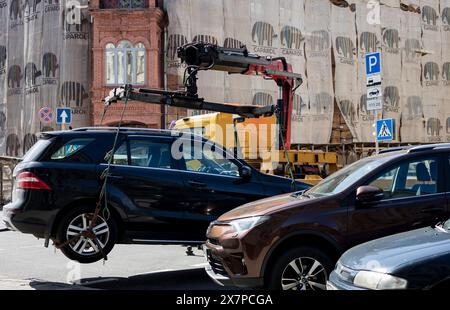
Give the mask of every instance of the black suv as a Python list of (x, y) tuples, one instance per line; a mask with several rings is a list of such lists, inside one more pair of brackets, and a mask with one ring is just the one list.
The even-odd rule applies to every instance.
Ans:
[[(289, 179), (260, 173), (218, 146), (200, 137), (191, 134), (171, 131), (124, 128), (120, 130), (116, 149), (114, 153), (106, 190), (107, 206), (93, 228), (104, 253), (108, 253), (116, 243), (195, 244), (203, 243), (208, 224), (222, 214), (242, 204), (261, 198), (291, 191), (292, 183)], [(13, 176), (15, 181), (12, 202), (4, 206), (3, 213), (5, 223), (10, 228), (42, 238), (50, 238), (63, 245), (62, 250), (67, 257), (83, 263), (90, 263), (102, 258), (99, 248), (91, 239), (83, 237), (73, 238), (88, 228), (103, 183), (101, 176), (108, 164), (106, 158), (114, 143), (117, 128), (82, 128), (77, 130), (43, 133), (41, 138), (28, 152), (14, 170)], [(307, 184), (296, 182), (297, 190), (309, 187)], [(225, 155), (221, 158), (213, 155), (221, 152)]]

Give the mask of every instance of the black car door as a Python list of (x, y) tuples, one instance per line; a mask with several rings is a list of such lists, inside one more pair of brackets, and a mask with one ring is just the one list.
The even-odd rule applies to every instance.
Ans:
[(387, 168), (369, 181), (365, 185), (375, 186), (383, 190), (384, 196), (382, 200), (362, 206), (355, 198), (350, 200), (348, 223), (348, 242), (352, 245), (396, 233), (433, 224), (447, 217), (447, 208), (444, 171), (442, 163), (442, 157), (438, 155), (430, 155), (401, 162)]
[(123, 142), (114, 154), (107, 192), (113, 201), (125, 209), (129, 219), (126, 227), (132, 239), (153, 240), (171, 240), (180, 238), (183, 234), (183, 229), (180, 225), (183, 221), (183, 201), (177, 193), (181, 193), (184, 185), (179, 171), (174, 169), (174, 162), (170, 153), (172, 137), (152, 137), (132, 136)]
[(203, 236), (210, 221), (214, 220), (222, 214), (245, 203), (265, 197), (264, 189), (259, 179), (259, 174), (249, 167), (245, 169), (251, 169), (252, 174), (246, 178), (241, 177), (240, 174), (244, 165), (239, 161), (233, 158), (231, 154), (225, 152), (219, 147), (215, 146), (209, 142), (193, 143), (187, 139), (182, 145), (182, 156), (179, 162), (183, 181), (185, 185), (184, 194), (186, 204), (185, 215), (186, 220), (194, 227), (199, 227), (198, 232)]

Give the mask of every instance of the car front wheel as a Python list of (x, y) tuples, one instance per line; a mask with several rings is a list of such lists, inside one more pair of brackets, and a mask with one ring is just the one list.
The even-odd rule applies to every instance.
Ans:
[(329, 275), (333, 267), (333, 263), (326, 253), (319, 249), (312, 247), (300, 247), (290, 250), (282, 254), (272, 266), (267, 284), (268, 288), (274, 290), (326, 290), (326, 284)]
[(116, 223), (112, 215), (105, 219), (102, 215), (98, 216), (94, 226), (90, 229), (91, 222), (94, 216), (94, 210), (90, 207), (79, 207), (68, 212), (63, 218), (59, 226), (57, 233), (57, 244), (63, 245), (61, 250), (65, 256), (72, 260), (75, 260), (81, 263), (92, 263), (103, 259), (102, 251), (105, 256), (111, 251), (115, 244), (117, 235)]

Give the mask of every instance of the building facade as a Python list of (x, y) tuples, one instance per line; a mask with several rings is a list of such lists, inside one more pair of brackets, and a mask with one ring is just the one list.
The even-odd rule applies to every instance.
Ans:
[[(90, 5), (90, 13), (92, 20), (92, 85), (91, 89), (92, 107), (92, 125), (117, 125), (120, 119), (123, 102), (110, 107), (102, 120), (104, 106), (102, 100), (114, 87), (128, 83), (138, 87), (163, 88), (162, 40), (164, 27), (164, 12), (159, 8), (156, 0), (91, 0)], [(124, 115), (123, 122), (124, 126), (135, 126), (153, 128), (161, 128), (161, 106), (130, 101)]]

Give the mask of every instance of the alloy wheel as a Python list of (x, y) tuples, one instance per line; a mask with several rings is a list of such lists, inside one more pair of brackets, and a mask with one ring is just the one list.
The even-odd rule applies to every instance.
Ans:
[[(109, 239), (110, 233), (110, 229), (107, 222), (100, 216), (98, 216), (95, 225), (92, 229), (89, 229), (94, 214), (90, 213), (84, 213), (75, 217), (69, 224), (66, 231), (66, 236), (67, 240), (75, 239), (68, 243), (72, 250), (80, 255), (89, 256), (100, 252), (99, 248), (92, 238), (94, 234), (101, 248), (104, 248)], [(78, 235), (80, 237), (73, 238)]]
[(291, 261), (285, 268), (282, 274), (281, 281), (281, 286), (283, 290), (326, 290), (327, 273), (323, 265), (315, 259), (310, 257), (300, 257)]

